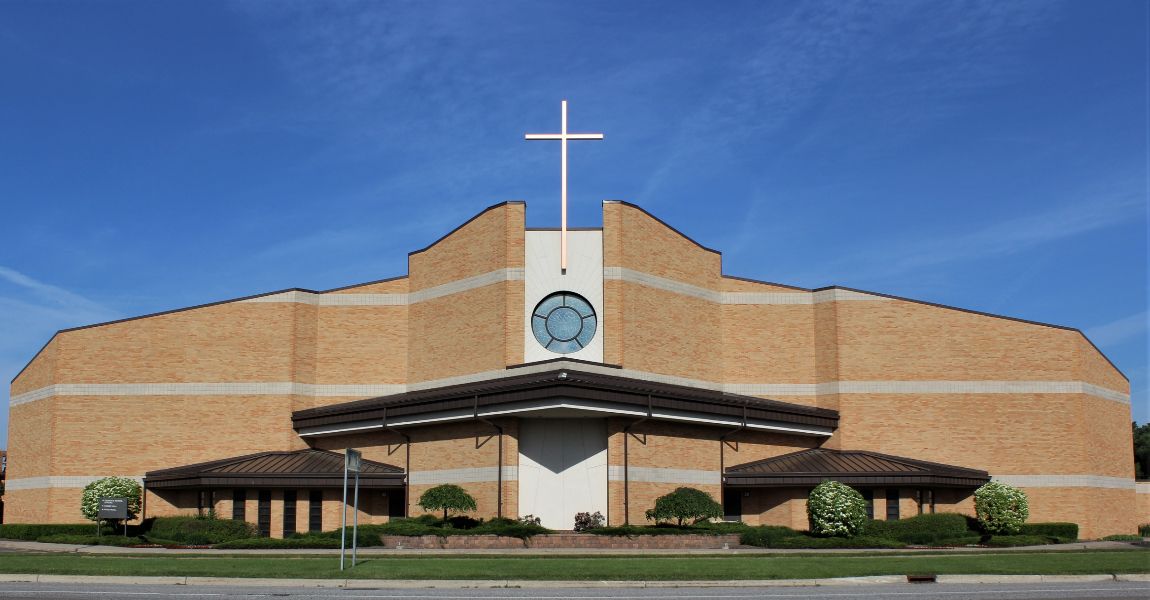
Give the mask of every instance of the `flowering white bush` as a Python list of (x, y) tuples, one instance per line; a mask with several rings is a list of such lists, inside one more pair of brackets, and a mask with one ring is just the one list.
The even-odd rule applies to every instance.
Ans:
[(100, 498), (125, 497), (128, 501), (128, 520), (132, 520), (138, 515), (141, 505), (141, 487), (139, 483), (132, 479), (120, 477), (106, 477), (88, 484), (83, 491), (81, 501), (81, 510), (84, 517), (89, 520), (96, 521), (98, 517)]
[(1018, 534), (1029, 516), (1027, 495), (1021, 490), (1003, 483), (992, 481), (978, 488), (974, 493), (976, 517), (987, 533), (1009, 535)]
[(814, 488), (808, 497), (807, 509), (811, 533), (824, 536), (851, 537), (859, 533), (866, 522), (866, 501), (858, 491), (844, 484), (834, 481), (826, 481)]

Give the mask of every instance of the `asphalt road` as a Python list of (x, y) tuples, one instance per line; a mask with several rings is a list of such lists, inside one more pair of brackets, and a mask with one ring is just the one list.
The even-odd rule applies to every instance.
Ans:
[(386, 589), (319, 589), (247, 586), (213, 586), (48, 584), (10, 583), (0, 584), (0, 600), (81, 600), (173, 598), (181, 600), (210, 600), (276, 598), (294, 598), (306, 600), (404, 599), (427, 600), (500, 599), (529, 600), (734, 600), (772, 598), (824, 598), (894, 600), (913, 598), (948, 600), (976, 600), (999, 599), (1015, 600), (1048, 599), (1067, 600), (1105, 598), (1150, 599), (1150, 584), (1122, 582), (1090, 582), (1085, 583), (1011, 584), (915, 584), (812, 587), (722, 588), (669, 588), (645, 589), (605, 588), (461, 589), (390, 590)]

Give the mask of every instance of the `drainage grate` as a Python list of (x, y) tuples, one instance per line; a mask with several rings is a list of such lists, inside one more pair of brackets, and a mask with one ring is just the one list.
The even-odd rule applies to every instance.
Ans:
[(937, 576), (934, 574), (927, 574), (913, 575), (907, 574), (907, 583), (936, 583)]

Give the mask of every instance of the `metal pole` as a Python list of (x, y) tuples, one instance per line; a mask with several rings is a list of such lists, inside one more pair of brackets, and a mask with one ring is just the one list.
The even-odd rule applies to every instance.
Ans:
[(347, 466), (345, 457), (345, 466), (343, 478), (343, 493), (341, 523), (341, 547), (340, 570), (344, 570), (344, 566), (346, 549), (346, 516), (347, 484)]
[(356, 565), (358, 530), (358, 502), (359, 480), (359, 470), (357, 470), (355, 474), (353, 514), (353, 529), (352, 552), (352, 568)]

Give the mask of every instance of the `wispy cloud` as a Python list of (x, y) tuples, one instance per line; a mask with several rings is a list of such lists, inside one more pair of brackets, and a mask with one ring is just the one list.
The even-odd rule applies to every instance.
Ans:
[(1108, 323), (1087, 329), (1085, 333), (1094, 343), (1101, 347), (1114, 346), (1146, 334), (1148, 330), (1148, 314), (1146, 310), (1124, 317)]
[(106, 307), (81, 295), (59, 287), (35, 279), (14, 269), (0, 265), (0, 279), (14, 285), (20, 290), (30, 293), (42, 302), (47, 304), (44, 309), (55, 311), (60, 311), (56, 314), (102, 315), (109, 316), (115, 313)]

